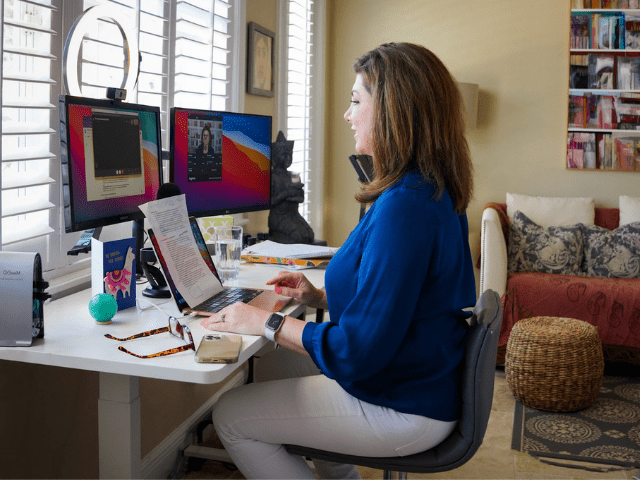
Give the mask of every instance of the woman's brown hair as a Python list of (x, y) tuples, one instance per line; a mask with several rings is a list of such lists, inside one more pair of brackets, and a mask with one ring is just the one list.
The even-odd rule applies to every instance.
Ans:
[(372, 97), (374, 108), (374, 125), (372, 135), (375, 180), (363, 186), (355, 198), (361, 203), (367, 204), (375, 201), (384, 191), (397, 182), (409, 171), (415, 168), (419, 169), (423, 176), (435, 186), (435, 199), (440, 199), (445, 189), (451, 197), (455, 209), (459, 214), (465, 211), (472, 197), (473, 185), (473, 173), (468, 145), (466, 141), (462, 99), (456, 82), (445, 66), (433, 53), (423, 46), (407, 43), (389, 43), (372, 50), (357, 60), (354, 65), (355, 72), (362, 75), (365, 87)]

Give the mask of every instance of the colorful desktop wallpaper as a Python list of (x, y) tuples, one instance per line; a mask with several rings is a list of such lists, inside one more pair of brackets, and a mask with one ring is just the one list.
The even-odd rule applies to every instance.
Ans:
[(160, 184), (159, 159), (159, 145), (160, 139), (157, 131), (155, 113), (150, 111), (138, 111), (142, 133), (145, 182), (145, 194), (93, 201), (87, 201), (85, 159), (83, 125), (83, 118), (92, 115), (92, 107), (72, 104), (68, 109), (67, 127), (69, 134), (69, 145), (68, 149), (69, 159), (70, 178), (74, 223), (89, 222), (107, 218), (141, 213), (138, 206), (149, 201), (155, 200)]
[[(172, 170), (173, 182), (177, 184), (186, 197), (188, 211), (193, 215), (216, 214), (269, 209), (270, 205), (271, 131), (271, 117), (221, 112), (190, 111), (177, 108), (174, 110), (172, 148)], [(188, 182), (187, 177), (188, 147), (188, 119), (190, 114), (202, 115), (204, 113), (223, 118), (222, 181)]]

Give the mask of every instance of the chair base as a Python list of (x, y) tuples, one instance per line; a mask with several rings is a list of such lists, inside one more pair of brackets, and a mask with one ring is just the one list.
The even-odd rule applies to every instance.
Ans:
[(384, 472), (383, 479), (388, 480), (406, 480), (407, 478), (407, 473), (405, 472), (401, 472), (391, 471), (385, 470)]

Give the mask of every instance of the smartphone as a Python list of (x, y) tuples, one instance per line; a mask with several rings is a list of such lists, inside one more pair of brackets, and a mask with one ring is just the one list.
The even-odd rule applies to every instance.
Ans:
[(237, 362), (243, 338), (239, 335), (231, 335), (216, 333), (211, 333), (204, 336), (199, 345), (195, 355), (195, 361), (201, 363), (233, 363)]

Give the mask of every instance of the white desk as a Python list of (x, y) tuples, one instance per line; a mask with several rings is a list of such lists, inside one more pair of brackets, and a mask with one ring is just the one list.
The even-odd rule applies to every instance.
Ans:
[[(139, 377), (144, 377), (192, 383), (211, 384), (223, 381), (269, 341), (262, 337), (244, 336), (239, 362), (232, 364), (201, 364), (194, 361), (194, 350), (159, 358), (140, 359), (117, 350), (120, 343), (104, 337), (106, 332), (119, 338), (166, 325), (168, 318), (155, 308), (142, 311), (134, 307), (117, 313), (111, 325), (97, 325), (88, 312), (88, 303), (91, 298), (91, 290), (86, 290), (44, 305), (45, 338), (36, 340), (31, 347), (0, 347), (0, 359), (99, 372), (99, 473), (101, 478), (140, 478), (141, 460)], [(231, 285), (266, 288), (265, 282), (282, 270), (277, 266), (254, 264), (242, 264), (240, 275)], [(129, 350), (145, 354), (140, 349), (160, 351), (165, 349), (168, 341), (177, 346), (185, 343), (166, 333), (123, 343)], [(324, 286), (324, 270), (311, 269), (303, 272), (316, 287)], [(283, 311), (292, 316), (300, 316), (306, 308), (293, 302)], [(178, 315), (174, 301), (162, 300), (157, 302), (165, 312)], [(187, 323), (193, 326), (192, 330), (197, 336), (199, 318)], [(148, 300), (139, 293), (139, 298)]]

